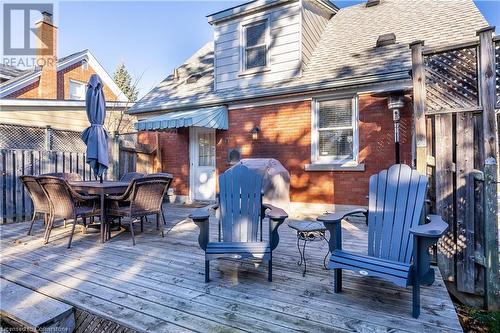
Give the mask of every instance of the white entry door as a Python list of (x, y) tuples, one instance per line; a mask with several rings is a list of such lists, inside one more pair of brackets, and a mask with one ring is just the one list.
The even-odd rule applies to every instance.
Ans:
[(209, 129), (190, 127), (190, 189), (191, 199), (196, 200), (215, 200), (216, 173), (215, 168), (216, 151), (215, 136), (215, 129)]

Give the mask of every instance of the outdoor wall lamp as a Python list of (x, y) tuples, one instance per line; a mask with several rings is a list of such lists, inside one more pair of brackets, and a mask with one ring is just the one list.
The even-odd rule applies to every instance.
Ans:
[(395, 160), (396, 164), (400, 164), (400, 109), (404, 107), (404, 91), (397, 91), (391, 92), (388, 96), (387, 101), (388, 109), (392, 112), (393, 116), (394, 130), (395, 154)]
[(252, 140), (256, 140), (258, 139), (258, 135), (261, 130), (259, 126), (254, 126), (250, 132), (252, 136)]

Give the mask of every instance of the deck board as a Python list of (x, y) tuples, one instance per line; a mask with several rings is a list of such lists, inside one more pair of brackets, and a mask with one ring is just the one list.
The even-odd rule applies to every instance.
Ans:
[[(285, 225), (280, 228), (280, 243), (273, 255), (273, 283), (267, 282), (267, 265), (255, 266), (250, 262), (227, 260), (213, 261), (211, 265), (211, 283), (204, 284), (204, 254), (197, 244), (198, 228), (185, 218), (192, 209), (170, 204), (165, 209), (169, 232), (164, 239), (154, 230), (153, 223), (146, 224), (145, 233), (136, 232), (136, 244), (133, 248), (129, 232), (118, 232), (104, 245), (99, 244), (98, 233), (75, 233), (71, 250), (66, 248), (70, 228), (55, 227), (49, 245), (42, 245), (43, 233), (41, 223), (37, 224), (33, 236), (25, 236), (29, 224), (23, 223), (0, 226), (2, 256), (0, 261), (2, 277), (134, 330), (157, 332), (173, 331), (218, 332), (228, 331), (254, 332), (258, 331), (279, 332), (305, 331), (310, 332), (355, 331), (374, 332), (401, 331), (414, 332), (461, 331), (455, 310), (440, 275), (433, 287), (422, 287), (422, 315), (417, 319), (411, 318), (411, 288), (404, 289), (377, 279), (359, 277), (349, 272), (345, 272), (343, 293), (334, 294), (332, 288), (333, 274), (321, 268), (323, 257), (327, 250), (327, 243), (321, 242), (307, 244), (308, 273), (302, 278), (302, 268), (297, 266), (298, 254), (294, 232)], [(362, 253), (366, 248), (367, 237), (365, 225), (361, 220), (343, 223), (345, 249)], [(215, 239), (216, 226), (212, 220), (211, 236)]]

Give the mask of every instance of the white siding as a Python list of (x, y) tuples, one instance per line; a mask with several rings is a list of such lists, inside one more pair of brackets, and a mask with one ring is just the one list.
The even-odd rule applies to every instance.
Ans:
[(312, 1), (308, 0), (303, 0), (302, 19), (302, 61), (304, 66), (307, 66), (312, 54), (320, 39), (323, 31), (332, 14), (325, 9), (318, 6)]
[[(273, 7), (268, 10), (245, 16), (215, 25), (215, 61), (216, 89), (240, 88), (263, 83), (275, 82), (301, 75), (301, 17), (300, 2), (296, 1), (285, 5)], [(241, 26), (248, 22), (265, 17), (269, 18), (271, 40), (269, 47), (270, 70), (253, 74), (241, 75)]]
[[(7, 111), (4, 107), (0, 113), (0, 123), (7, 124), (15, 124), (29, 126), (46, 126), (48, 125), (55, 129), (78, 131), (82, 131), (89, 126), (86, 112), (82, 107), (82, 110), (42, 110), (44, 111), (24, 109), (20, 106), (13, 111), (11, 106)], [(115, 124), (122, 115), (120, 111), (114, 111), (108, 108), (106, 118), (105, 125), (111, 124)]]

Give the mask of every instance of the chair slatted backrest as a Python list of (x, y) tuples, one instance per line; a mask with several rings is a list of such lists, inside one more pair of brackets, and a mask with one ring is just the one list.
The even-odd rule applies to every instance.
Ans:
[(419, 224), (423, 208), (428, 182), (427, 177), (422, 175), (408, 166), (401, 164), (397, 164), (370, 177), (369, 193), (368, 238), (368, 255), (394, 261), (409, 263), (412, 256), (413, 244), (409, 229)]
[(245, 166), (241, 164), (228, 170), (219, 176), (219, 187), (220, 221), (222, 228), (223, 242), (254, 242), (258, 241), (257, 237), (261, 215), (262, 193), (262, 176), (252, 171)]

